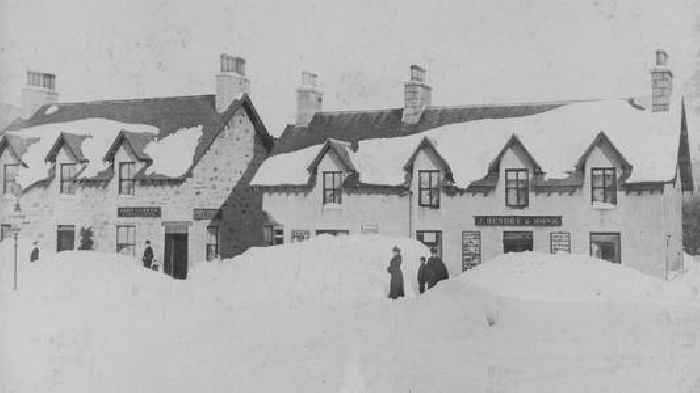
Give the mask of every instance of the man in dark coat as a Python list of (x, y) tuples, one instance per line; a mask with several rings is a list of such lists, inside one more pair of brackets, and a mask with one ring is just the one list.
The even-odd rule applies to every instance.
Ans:
[(428, 289), (434, 287), (439, 281), (449, 279), (449, 274), (445, 265), (439, 256), (437, 256), (437, 249), (433, 247), (431, 250), (431, 255), (426, 266), (430, 273), (428, 284)]
[(143, 263), (145, 268), (151, 269), (151, 265), (153, 261), (153, 251), (151, 245), (150, 240), (146, 240), (145, 245), (145, 247), (143, 257)]
[(419, 291), (421, 294), (425, 292), (425, 286), (429, 279), (430, 273), (429, 269), (426, 264), (426, 259), (424, 256), (420, 256), (420, 265), (418, 269), (417, 278), (419, 285)]
[(399, 248), (396, 245), (392, 250), (394, 254), (390, 262), (390, 264), (386, 271), (391, 274), (390, 287), (390, 291), (389, 296), (392, 300), (404, 296), (404, 288), (403, 275), (400, 266), (402, 261)]
[(39, 242), (35, 241), (33, 243), (33, 248), (30, 255), (30, 262), (34, 262), (39, 259), (39, 252), (38, 243)]

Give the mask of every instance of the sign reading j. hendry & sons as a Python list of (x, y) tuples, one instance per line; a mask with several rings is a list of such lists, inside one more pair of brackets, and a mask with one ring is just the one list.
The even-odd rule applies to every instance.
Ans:
[(210, 220), (218, 217), (219, 209), (203, 208), (194, 208), (193, 211), (193, 219), (196, 220)]
[(475, 216), (475, 225), (480, 226), (562, 226), (562, 216)]
[(157, 206), (147, 206), (143, 207), (117, 207), (117, 217), (137, 217), (154, 218), (161, 217), (161, 207)]

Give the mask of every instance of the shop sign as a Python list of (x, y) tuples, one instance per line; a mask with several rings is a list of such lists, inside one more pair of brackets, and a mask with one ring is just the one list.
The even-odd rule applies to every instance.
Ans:
[(562, 226), (562, 216), (475, 216), (475, 225), (478, 226)]
[(155, 206), (149, 206), (145, 207), (117, 207), (117, 216), (131, 218), (135, 217), (150, 218), (156, 218), (161, 217), (161, 207)]
[(193, 219), (196, 220), (211, 220), (217, 218), (218, 218), (219, 209), (196, 208), (194, 208), (193, 211)]

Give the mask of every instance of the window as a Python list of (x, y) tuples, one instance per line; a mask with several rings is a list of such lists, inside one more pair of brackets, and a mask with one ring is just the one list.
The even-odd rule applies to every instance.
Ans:
[(3, 172), (3, 194), (11, 194), (17, 192), (16, 188), (18, 185), (16, 181), (19, 169), (19, 164), (8, 164), (4, 165)]
[(119, 195), (135, 195), (135, 181), (134, 177), (136, 168), (135, 162), (120, 162), (119, 165)]
[(551, 254), (567, 253), (570, 254), (571, 252), (571, 232), (558, 231), (560, 232), (550, 232), (550, 250)]
[(67, 194), (75, 194), (76, 186), (75, 179), (77, 171), (77, 167), (76, 164), (69, 163), (71, 164), (60, 164), (60, 193)]
[(338, 171), (324, 171), (323, 174), (323, 204), (341, 204), (342, 200), (341, 201), (342, 193), (341, 187), (342, 181), (342, 172)]
[(219, 241), (218, 226), (208, 226), (207, 229), (206, 254), (206, 260), (209, 261), (218, 258), (219, 252)]
[(58, 225), (57, 230), (57, 252), (69, 250), (73, 250), (75, 245), (75, 226), (71, 225)]
[(529, 173), (527, 169), (523, 168), (519, 169), (505, 169), (506, 206), (520, 208), (527, 207), (529, 203)]
[(591, 168), (591, 189), (592, 203), (596, 203), (617, 204), (617, 185), (615, 168)]
[(136, 254), (135, 225), (117, 225), (116, 229), (117, 233), (116, 247), (116, 251), (118, 254), (135, 256)]
[(416, 231), (416, 239), (420, 242), (427, 246), (429, 249), (436, 248), (438, 256), (442, 258), (442, 231)]
[(308, 240), (310, 236), (310, 232), (307, 230), (292, 230), (291, 233), (291, 242), (302, 242)]
[(505, 254), (513, 252), (533, 251), (533, 231), (503, 231), (503, 248)]
[(434, 208), (439, 208), (439, 172), (438, 170), (418, 170), (418, 176), (419, 180), (418, 187), (418, 202), (419, 206)]
[(283, 244), (284, 240), (284, 230), (282, 226), (278, 225), (266, 225), (264, 228), (264, 241), (269, 245), (274, 245)]
[(616, 232), (590, 232), (590, 255), (594, 257), (614, 263), (621, 263), (621, 247), (620, 234)]
[(3, 224), (1, 225), (0, 226), (0, 241), (10, 238), (11, 232), (11, 225), (7, 224)]

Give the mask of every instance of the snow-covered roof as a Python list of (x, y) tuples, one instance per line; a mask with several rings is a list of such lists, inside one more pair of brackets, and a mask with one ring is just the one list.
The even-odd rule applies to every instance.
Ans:
[(233, 101), (224, 113), (216, 113), (213, 95), (144, 99), (99, 101), (74, 103), (53, 103), (38, 109), (31, 118), (11, 125), (2, 136), (9, 141), (0, 145), (13, 147), (13, 153), (27, 166), (20, 168), (17, 181), (25, 188), (52, 177), (50, 167), (60, 149), (65, 146), (77, 162), (85, 163), (85, 168), (77, 174), (79, 179), (108, 180), (114, 172), (110, 162), (117, 148), (126, 141), (137, 158), (146, 162), (148, 167), (136, 176), (146, 178), (183, 178), (206, 152), (235, 111), (243, 107), (252, 119), (255, 130), (267, 145), (271, 145), (271, 138), (265, 129), (247, 95)]
[[(358, 172), (360, 182), (368, 184), (391, 185), (402, 185), (405, 180), (404, 165), (424, 139), (428, 138), (453, 171), (455, 187), (465, 188), (488, 174), (489, 166), (513, 135), (518, 138), (550, 179), (566, 178), (574, 170), (578, 159), (602, 132), (632, 167), (628, 182), (664, 182), (675, 178), (681, 132), (681, 101), (676, 99), (668, 112), (652, 112), (630, 100), (620, 99), (574, 101), (534, 113), (519, 116), (475, 120), (444, 125), (412, 135), (359, 140), (356, 149), (349, 151), (349, 156)], [(252, 184), (266, 186), (288, 184), (305, 184), (308, 177), (306, 169), (313, 157), (313, 152), (318, 152), (322, 145), (316, 145), (299, 151), (276, 155), (264, 162)]]

